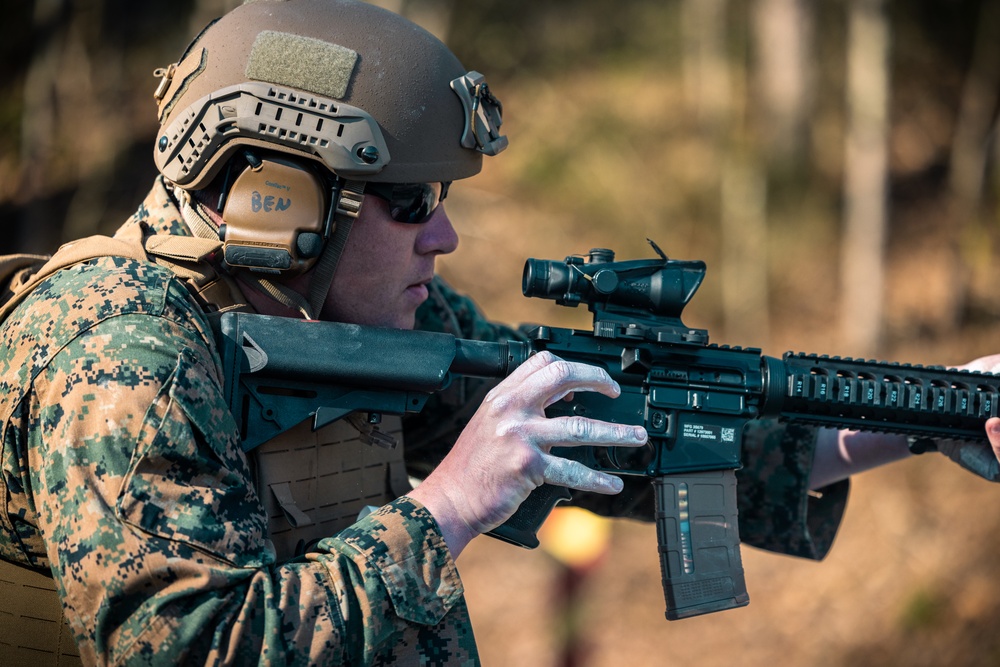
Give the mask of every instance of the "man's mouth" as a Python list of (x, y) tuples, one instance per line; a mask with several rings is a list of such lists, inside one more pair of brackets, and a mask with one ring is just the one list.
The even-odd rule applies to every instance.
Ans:
[(423, 281), (414, 283), (408, 286), (407, 291), (419, 295), (423, 301), (425, 299), (429, 296), (429, 286), (430, 280)]

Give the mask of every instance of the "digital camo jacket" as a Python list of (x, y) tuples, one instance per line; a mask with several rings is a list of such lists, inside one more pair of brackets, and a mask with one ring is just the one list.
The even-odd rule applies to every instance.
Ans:
[[(0, 409), (3, 485), (0, 512), (0, 558), (52, 572), (85, 662), (131, 664), (225, 662), (244, 664), (475, 664), (478, 660), (460, 578), (432, 516), (405, 496), (326, 540), (304, 558), (278, 564), (266, 534), (266, 521), (220, 387), (219, 360), (206, 319), (175, 275), (155, 264), (108, 257), (70, 267), (46, 279), (0, 327)], [(827, 549), (843, 505), (844, 488), (814, 500), (804, 490), (812, 457), (813, 436), (768, 426), (748, 438), (747, 467), (741, 480), (741, 530), (747, 543), (818, 558)], [(414, 469), (438, 456), (448, 433), (428, 439), (443, 421), (461, 426), (464, 407), (480, 393), (471, 387), (441, 397), (407, 427), (415, 433)], [(464, 336), (493, 337), (515, 333), (486, 323), (469, 301), (442, 285), (420, 315), (426, 329), (459, 328)], [(156, 233), (187, 234), (176, 204), (159, 181), (130, 224), (143, 221)], [(589, 505), (605, 513), (643, 517), (642, 489), (634, 488), (609, 503)]]

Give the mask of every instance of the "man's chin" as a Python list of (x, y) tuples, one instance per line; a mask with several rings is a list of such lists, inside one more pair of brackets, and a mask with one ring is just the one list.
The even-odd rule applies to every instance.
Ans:
[(385, 317), (382, 326), (398, 329), (411, 330), (415, 328), (416, 324), (416, 315), (417, 307), (401, 309), (394, 314)]

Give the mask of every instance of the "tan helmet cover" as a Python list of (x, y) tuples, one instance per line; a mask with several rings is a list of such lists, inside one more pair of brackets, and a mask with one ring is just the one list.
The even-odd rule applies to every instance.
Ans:
[(163, 77), (156, 92), (161, 130), (153, 154), (158, 169), (169, 180), (187, 189), (204, 188), (240, 146), (256, 146), (317, 160), (343, 178), (384, 182), (429, 182), (458, 180), (480, 172), (482, 154), (494, 154), (506, 147), (506, 138), (499, 135), (500, 105), (476, 72), (467, 72), (443, 42), (409, 21), (377, 6), (351, 0), (257, 0), (245, 4), (222, 17), (196, 38), (177, 64), (158, 72)]

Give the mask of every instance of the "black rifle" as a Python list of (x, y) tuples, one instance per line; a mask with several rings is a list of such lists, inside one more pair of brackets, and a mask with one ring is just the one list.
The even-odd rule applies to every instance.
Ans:
[[(312, 417), (315, 429), (355, 412), (367, 415), (373, 442), (380, 443), (377, 425), (381, 415), (420, 412), (431, 394), (446, 387), (455, 375), (503, 378), (534, 352), (546, 349), (564, 359), (603, 367), (620, 385), (623, 393), (614, 400), (593, 392), (576, 392), (572, 402), (560, 401), (546, 411), (550, 416), (580, 415), (612, 422), (644, 425), (650, 437), (643, 448), (559, 447), (552, 452), (606, 472), (651, 477), (655, 494), (656, 523), (667, 618), (673, 620), (749, 604), (739, 548), (735, 471), (740, 465), (742, 431), (750, 420), (766, 417), (830, 427), (985, 442), (984, 421), (998, 413), (1000, 376), (945, 368), (788, 353), (780, 359), (762, 355), (759, 349), (709, 345), (707, 331), (683, 325), (681, 313), (704, 279), (704, 262), (670, 260), (652, 243), (660, 258), (617, 262), (611, 250), (599, 249), (562, 261), (526, 260), (522, 292), (572, 307), (585, 302), (593, 314), (593, 331), (540, 326), (531, 331), (528, 342), (493, 343), (460, 339), (450, 335), (231, 313), (220, 318), (218, 339), (224, 364), (226, 397), (239, 425), (245, 451)], [(555, 504), (570, 497), (567, 489), (546, 484), (536, 490), (493, 536), (530, 548), (537, 546), (536, 532)]]

